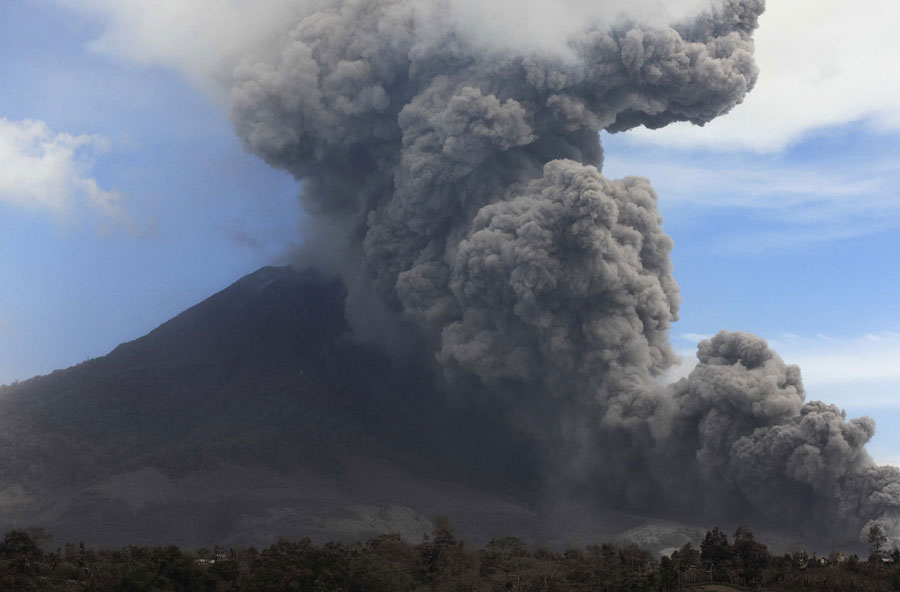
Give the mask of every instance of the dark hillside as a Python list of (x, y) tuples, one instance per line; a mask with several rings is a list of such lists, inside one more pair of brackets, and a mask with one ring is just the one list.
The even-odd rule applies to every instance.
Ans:
[[(83, 540), (93, 545), (166, 544), (209, 546), (216, 544), (269, 545), (280, 536), (356, 540), (384, 532), (397, 532), (419, 541), (437, 515), (448, 515), (470, 540), (483, 543), (500, 534), (514, 534), (532, 540), (567, 544), (630, 531), (636, 537), (660, 548), (688, 540), (695, 530), (676, 525), (645, 527), (646, 519), (556, 499), (560, 491), (543, 490), (541, 452), (529, 438), (510, 429), (484, 409), (477, 412), (447, 402), (437, 385), (430, 358), (401, 364), (355, 343), (344, 321), (342, 284), (310, 271), (267, 267), (245, 277), (140, 338), (121, 345), (106, 356), (0, 389), (0, 527), (43, 526), (60, 542)], [(541, 505), (546, 494), (557, 503), (551, 508)]]
[(312, 271), (267, 267), (247, 276), (139, 339), (118, 346), (109, 355), (4, 389), (0, 410), (4, 439), (3, 477), (14, 481), (28, 473), (29, 480), (47, 486), (67, 486), (125, 469), (151, 465), (170, 475), (211, 468), (223, 462), (280, 467), (302, 464), (329, 471), (340, 470), (338, 459), (346, 452), (372, 454), (403, 462), (406, 466), (495, 488), (522, 489), (528, 479), (528, 445), (489, 420), (468, 415), (443, 403), (426, 368), (398, 367), (388, 359), (350, 342), (345, 336), (343, 286)]

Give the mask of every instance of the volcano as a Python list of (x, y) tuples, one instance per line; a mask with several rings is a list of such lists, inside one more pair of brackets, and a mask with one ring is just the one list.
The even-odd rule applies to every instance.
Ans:
[(81, 540), (97, 545), (176, 543), (187, 546), (267, 544), (283, 536), (349, 540), (394, 531), (418, 541), (438, 515), (447, 515), (461, 534), (476, 543), (509, 533), (540, 541), (592, 541), (603, 532), (611, 535), (644, 525), (644, 520), (613, 512), (555, 505), (553, 511), (543, 511), (545, 492), (540, 482), (543, 458), (529, 437), (443, 395), (427, 358), (399, 362), (356, 342), (345, 321), (343, 284), (313, 270), (299, 271), (289, 267), (265, 267), (243, 278), (138, 339), (122, 344), (105, 356), (9, 386), (0, 392), (0, 521), (7, 528), (42, 525), (59, 542)]

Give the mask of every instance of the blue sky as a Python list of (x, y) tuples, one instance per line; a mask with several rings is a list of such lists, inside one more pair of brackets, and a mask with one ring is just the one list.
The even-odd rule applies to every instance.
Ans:
[(38, 120), (47, 125), (49, 139), (61, 134), (102, 136), (102, 140), (79, 148), (77, 157), (87, 160), (84, 176), (95, 179), (100, 188), (118, 194), (117, 212), (107, 213), (77, 188), (64, 187), (61, 208), (32, 196), (31, 203), (0, 199), (0, 383), (24, 378), (106, 353), (119, 342), (135, 338), (242, 275), (276, 259), (298, 235), (297, 183), (243, 152), (225, 114), (175, 72), (158, 66), (136, 66), (111, 60), (87, 49), (100, 31), (99, 23), (48, 3), (6, 2), (0, 4), (0, 75), (8, 82), (0, 96), (0, 116), (11, 122)]
[[(241, 0), (159, 0), (25, 0), (0, 4), (0, 209), (0, 384), (26, 378), (104, 354), (120, 342), (137, 337), (244, 274), (281, 258), (302, 236), (296, 181), (244, 152), (232, 130), (214, 76), (223, 59), (273, 19), (276, 9), (240, 12)], [(900, 203), (896, 188), (900, 186), (900, 41), (893, 32), (900, 23), (897, 0), (862, 0), (852, 5), (831, 0), (771, 0), (757, 37), (761, 82), (742, 107), (702, 129), (683, 126), (603, 137), (608, 176), (649, 176), (659, 194), (666, 230), (677, 243), (672, 257), (684, 300), (672, 343), (689, 361), (698, 339), (722, 329), (750, 331), (766, 337), (786, 361), (801, 364), (809, 397), (839, 403), (850, 415), (871, 414), (881, 426), (871, 449), (881, 461), (900, 462)], [(269, 0), (255, 6), (276, 7), (290, 0)]]

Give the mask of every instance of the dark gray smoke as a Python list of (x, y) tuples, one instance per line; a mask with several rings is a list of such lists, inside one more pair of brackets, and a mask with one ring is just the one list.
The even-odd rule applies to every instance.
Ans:
[(876, 466), (864, 448), (875, 432), (874, 421), (868, 417), (847, 420), (844, 411), (819, 401), (806, 402), (799, 367), (785, 364), (764, 340), (750, 334), (722, 332), (699, 345), (699, 363), (690, 376), (669, 387), (675, 410), (668, 440), (678, 442), (666, 454), (681, 467), (691, 466), (693, 475), (704, 485), (696, 500), (704, 500), (709, 509), (724, 501), (732, 503), (743, 501), (767, 518), (784, 523), (800, 523), (830, 533), (859, 533), (864, 540), (867, 528), (877, 522), (890, 534), (896, 545), (900, 512), (900, 471), (894, 467)]
[(721, 0), (684, 18), (647, 25), (627, 16), (592, 17), (563, 37), (557, 47), (491, 39), (464, 29), (454, 0), (321, 0), (266, 54), (245, 61), (235, 70), (230, 102), (237, 131), (251, 151), (303, 180), (303, 204), (335, 237), (356, 280), (350, 283), (423, 332), (453, 388), (490, 393), (557, 451), (569, 471), (597, 482), (604, 494), (637, 507), (697, 507), (727, 515), (741, 507), (764, 518), (801, 522), (795, 511), (847, 533), (876, 520), (896, 534), (900, 480), (894, 470), (875, 466), (863, 448), (875, 429), (870, 419), (847, 420), (835, 407), (805, 402), (798, 368), (783, 363), (762, 341), (749, 335), (724, 333), (700, 345), (700, 363), (688, 379), (663, 389), (656, 379), (675, 359), (667, 339), (671, 322), (677, 319), (679, 297), (669, 257), (672, 242), (662, 231), (655, 193), (644, 178), (608, 179), (601, 174), (602, 152), (598, 134), (683, 121), (704, 124), (738, 104), (756, 81), (752, 37), (764, 0)]

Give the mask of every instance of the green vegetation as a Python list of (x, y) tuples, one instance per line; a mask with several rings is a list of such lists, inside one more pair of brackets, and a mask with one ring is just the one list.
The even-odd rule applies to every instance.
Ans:
[(770, 590), (863, 590), (875, 592), (900, 589), (900, 564), (891, 562), (900, 556), (896, 550), (893, 557), (875, 553), (865, 562), (833, 552), (827, 559), (799, 551), (775, 558), (744, 526), (737, 530), (732, 544), (718, 527), (707, 533), (698, 550), (688, 544), (660, 560), (636, 546), (596, 545), (559, 552), (540, 548), (532, 549), (514, 536), (495, 540), (478, 550), (456, 539), (446, 519), (438, 519), (431, 535), (414, 545), (395, 535), (377, 536), (364, 543), (349, 544), (332, 542), (316, 547), (307, 538), (298, 542), (282, 540), (259, 552), (255, 548), (184, 551), (175, 546), (147, 548), (132, 546), (117, 550), (95, 550), (73, 543), (49, 553), (41, 548), (47, 537), (39, 530), (7, 532), (0, 546), (0, 590), (119, 591), (343, 591), (347, 592), (504, 591), (567, 592), (571, 591)]

